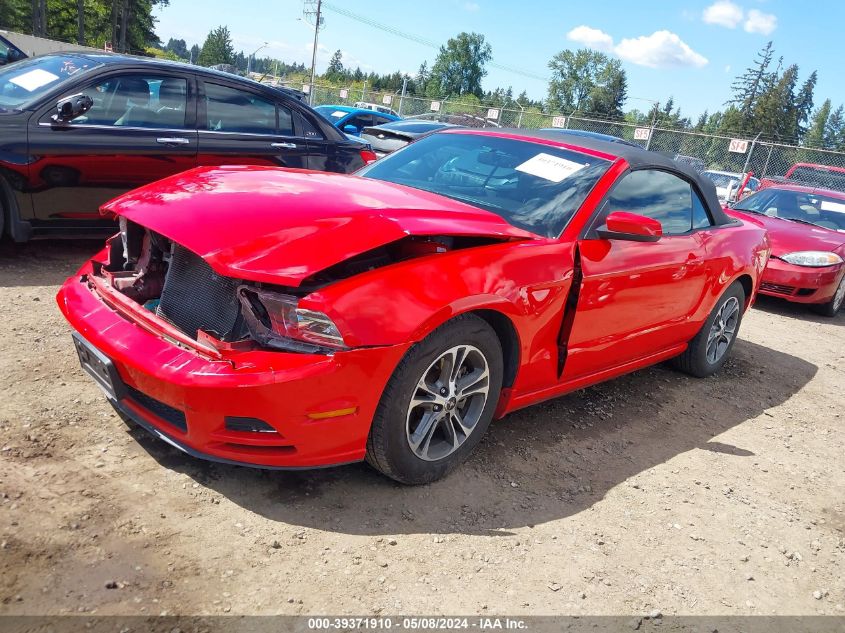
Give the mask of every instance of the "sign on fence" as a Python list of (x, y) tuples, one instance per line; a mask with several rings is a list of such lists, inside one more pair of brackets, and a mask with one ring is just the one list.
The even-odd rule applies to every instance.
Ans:
[(559, 128), (564, 128), (566, 125), (566, 117), (562, 116), (557, 116), (552, 118), (552, 127)]
[(487, 112), (487, 119), (496, 120), (498, 120), (500, 115), (500, 110), (495, 108), (490, 108)]
[(310, 92), (310, 88), (311, 88), (309, 84), (303, 84), (302, 88), (302, 92), (306, 94), (309, 94)]
[(340, 98), (344, 99), (348, 98), (348, 89), (341, 89), (340, 92)]
[(742, 154), (746, 153), (748, 145), (748, 141), (740, 139), (731, 139), (728, 150), (730, 152), (738, 153)]
[(391, 104), (392, 100), (392, 95), (384, 95), (382, 99), (382, 103), (389, 106)]
[(645, 141), (649, 140), (651, 131), (650, 128), (645, 128), (639, 127), (634, 129), (634, 140), (640, 140)]
[(434, 112), (436, 112), (440, 111), (441, 103), (442, 102), (436, 101), (432, 101), (430, 106), (430, 110)]

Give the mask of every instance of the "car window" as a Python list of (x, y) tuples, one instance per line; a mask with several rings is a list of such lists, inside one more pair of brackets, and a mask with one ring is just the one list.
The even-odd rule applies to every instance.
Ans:
[(360, 130), (368, 126), (373, 125), (373, 116), (368, 114), (358, 114), (348, 119), (343, 123), (343, 127), (351, 125)]
[(606, 171), (611, 162), (575, 151), (527, 141), (470, 134), (448, 133), (425, 137), (357, 172), (360, 176), (391, 182), (441, 195), (497, 214), (510, 224), (542, 236), (557, 237), (580, 207), (598, 180)]
[(299, 113), (298, 120), (300, 131), (299, 135), (306, 138), (323, 139), (324, 135), (318, 129), (306, 116)]
[(382, 124), (392, 122), (390, 121), (394, 120), (388, 117), (381, 116), (375, 115), (377, 116), (374, 116), (375, 121), (374, 125), (380, 125)]
[(826, 228), (845, 231), (845, 199), (818, 194), (814, 192), (803, 192), (773, 188), (766, 188), (745, 198), (733, 208), (742, 211), (747, 211), (784, 219), (811, 223)]
[(93, 106), (86, 114), (73, 120), (73, 125), (100, 125), (120, 127), (171, 129), (180, 129), (185, 127), (185, 122), (187, 99), (187, 80), (183, 78), (141, 74), (123, 74), (112, 76), (84, 90), (84, 93), (92, 98)]
[(287, 107), (279, 104), (277, 105), (278, 117), (278, 134), (289, 136), (294, 136), (294, 129), (292, 111)]
[(689, 232), (693, 228), (692, 188), (688, 182), (670, 173), (657, 170), (640, 170), (629, 173), (614, 187), (604, 207), (605, 212), (624, 211), (649, 217), (657, 220), (661, 223), (664, 234), (672, 235)]
[(88, 71), (102, 64), (85, 58), (68, 55), (48, 55), (23, 61), (0, 68), (0, 111), (24, 108), (29, 104), (37, 101), (49, 92), (65, 83), (69, 83), (71, 77)]
[(272, 135), (276, 133), (276, 108), (275, 104), (252, 93), (215, 84), (206, 83), (206, 110), (207, 118), (205, 129), (213, 131)]
[(692, 224), (694, 229), (700, 229), (712, 226), (712, 221), (706, 207), (701, 198), (696, 191), (692, 188)]

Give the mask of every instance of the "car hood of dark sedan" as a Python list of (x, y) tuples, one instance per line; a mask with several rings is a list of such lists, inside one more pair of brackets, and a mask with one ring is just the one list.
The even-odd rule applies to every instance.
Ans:
[(102, 210), (120, 215), (164, 236), (200, 255), (221, 275), (296, 287), (310, 276), (342, 261), (409, 235), (452, 235), (485, 236), (506, 239), (537, 239), (536, 235), (514, 227), (493, 213), (434, 194), (399, 185), (354, 176), (256, 166), (227, 166), (194, 169), (124, 194), (107, 203)]
[(744, 212), (739, 209), (726, 209), (727, 214), (758, 224), (767, 230), (772, 248), (772, 255), (778, 257), (792, 252), (803, 251), (838, 251), (845, 241), (845, 233), (826, 228), (750, 212)]

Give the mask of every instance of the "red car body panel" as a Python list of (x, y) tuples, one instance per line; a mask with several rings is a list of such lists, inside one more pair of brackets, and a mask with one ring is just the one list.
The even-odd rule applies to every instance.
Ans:
[[(772, 255), (764, 272), (759, 293), (781, 298), (797, 303), (822, 304), (831, 300), (845, 274), (845, 263), (823, 267), (808, 267), (791, 264), (779, 258), (787, 254), (802, 251), (824, 251), (836, 253), (845, 260), (845, 233), (821, 227), (729, 208), (724, 211), (733, 217), (766, 228), (772, 248)], [(845, 201), (845, 193), (830, 190), (798, 185), (777, 185), (778, 189), (810, 194), (818, 193)]]
[[(328, 314), (351, 349), (327, 356), (218, 346), (213, 350), (167, 339), (166, 322), (149, 312), (143, 324), (87, 283), (93, 269), (89, 262), (59, 291), (58, 304), (74, 329), (112, 361), (124, 383), (185, 414), (188, 434), (139, 406), (131, 411), (175, 444), (209, 458), (283, 468), (338, 464), (363, 458), (370, 424), (384, 385), (410, 346), (456, 315), (472, 311), (514, 333), (514, 350), (504, 350), (512, 365), (497, 407), (496, 416), (648, 365), (682, 352), (727, 286), (739, 279), (746, 285), (748, 306), (752, 303), (770, 248), (762, 230), (752, 223), (723, 226), (648, 243), (582, 239), (583, 230), (609, 190), (629, 165), (616, 158), (558, 239), (545, 238), (514, 228), (496, 215), (432, 194), (364, 178), (248, 167), (198, 170), (151, 185), (111, 202), (106, 208), (176, 241), (203, 257), (219, 274), (294, 287), (315, 272), (374, 247), (412, 234), (490, 236), (492, 243), (409, 259), (330, 283), (301, 298), (299, 306)], [(268, 422), (278, 433), (254, 439), (224, 431), (224, 416), (252, 416)], [(107, 261), (106, 249), (94, 260)]]
[[(103, 206), (105, 212), (114, 212), (167, 237), (200, 255), (221, 275), (296, 287), (306, 277), (356, 255), (411, 234), (479, 235), (525, 239), (535, 236), (511, 225), (497, 215), (441, 196), (382, 182), (302, 170), (287, 170), (281, 179), (278, 168), (252, 166), (200, 167), (135, 190)], [(178, 214), (170, 211), (178, 201)]]

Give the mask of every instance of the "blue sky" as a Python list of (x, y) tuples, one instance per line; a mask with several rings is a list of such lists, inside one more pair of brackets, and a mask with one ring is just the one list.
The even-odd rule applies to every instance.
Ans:
[[(717, 109), (731, 96), (729, 86), (770, 38), (785, 62), (798, 64), (802, 81), (813, 68), (819, 71), (815, 105), (830, 97), (835, 106), (845, 102), (845, 84), (842, 80), (841, 54), (835, 43), (845, 19), (845, 3), (830, 1), (818, 4), (791, 0), (638, 0), (594, 0), (590, 2), (564, 2), (560, 0), (429, 0), (422, 2), (364, 2), (349, 0), (330, 0), (320, 37), (318, 71), (324, 69), (333, 51), (342, 49), (344, 65), (380, 72), (404, 71), (415, 75), (422, 60), (433, 61), (437, 50), (388, 33), (331, 10), (332, 5), (439, 44), (463, 30), (483, 33), (492, 46), (495, 63), (512, 69), (490, 68), (484, 83), (485, 89), (511, 85), (516, 95), (525, 89), (532, 98), (545, 97), (549, 60), (560, 50), (590, 45), (622, 59), (629, 81), (627, 108), (649, 109), (649, 99), (664, 102), (670, 95), (689, 117)], [(222, 23), (229, 27), (236, 47), (248, 54), (267, 41), (269, 45), (261, 54), (310, 65), (313, 30), (302, 18), (302, 0), (249, 0), (239, 3), (228, 0), (170, 0), (170, 6), (159, 10), (157, 32), (165, 43), (171, 36), (201, 45), (209, 30)]]

